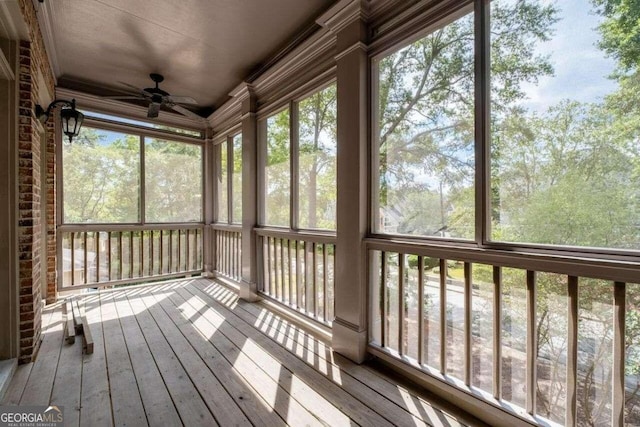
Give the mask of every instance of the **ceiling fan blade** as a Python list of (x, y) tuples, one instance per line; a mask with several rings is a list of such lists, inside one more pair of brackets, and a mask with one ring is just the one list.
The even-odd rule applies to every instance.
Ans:
[(133, 95), (129, 96), (108, 96), (102, 97), (106, 99), (123, 100), (142, 100), (146, 99), (142, 96), (140, 95), (138, 96)]
[(190, 104), (198, 104), (196, 100), (190, 97), (184, 96), (167, 96), (168, 100), (173, 103)]
[(149, 106), (147, 116), (149, 118), (157, 118), (160, 110), (161, 104), (155, 103), (150, 103)]
[(178, 112), (186, 116), (199, 121), (203, 121), (205, 119), (204, 118), (193, 112), (179, 105), (170, 105), (170, 106), (173, 110)]

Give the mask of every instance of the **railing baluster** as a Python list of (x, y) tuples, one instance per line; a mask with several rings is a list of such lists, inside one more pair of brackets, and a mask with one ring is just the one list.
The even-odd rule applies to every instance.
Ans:
[(144, 231), (140, 229), (139, 248), (139, 277), (143, 277), (144, 275)]
[(285, 298), (286, 289), (285, 278), (285, 268), (284, 243), (285, 239), (280, 239), (280, 258), (281, 278), (280, 297), (283, 302)]
[(202, 237), (204, 230), (198, 230), (198, 233), (196, 233), (196, 252), (197, 256), (195, 266), (197, 269), (201, 269), (203, 261), (202, 252), (204, 248), (204, 241)]
[(159, 241), (159, 273), (163, 275), (164, 269), (164, 239), (164, 230), (160, 230)]
[(71, 264), (71, 286), (75, 286), (75, 233), (71, 231), (70, 236), (70, 244)]
[(472, 267), (470, 263), (466, 262), (464, 264), (464, 361), (464, 381), (467, 386), (471, 386), (472, 357), (471, 334), (472, 333), (471, 326), (472, 294)]
[(574, 276), (568, 276), (568, 336), (567, 359), (567, 386), (566, 425), (573, 426), (577, 425), (577, 363), (578, 341), (578, 302), (579, 294), (578, 277)]
[(405, 318), (404, 285), (404, 281), (405, 267), (404, 263), (405, 255), (399, 252), (398, 257), (398, 351), (401, 357), (405, 354), (405, 332), (404, 328)]
[(181, 243), (182, 238), (181, 233), (181, 229), (177, 229), (177, 266), (176, 271), (182, 271), (181, 257), (182, 245), (182, 241)]
[(221, 244), (222, 266), (222, 272), (226, 277), (228, 274), (228, 267), (229, 263), (228, 252), (229, 254), (228, 247), (228, 243), (227, 232), (222, 230), (221, 235)]
[(96, 271), (96, 283), (100, 283), (100, 232), (96, 231), (94, 236), (95, 238), (95, 249), (96, 257), (95, 261)]
[(313, 273), (312, 277), (313, 277), (312, 281), (313, 297), (313, 316), (317, 318), (318, 295), (317, 284), (318, 280), (317, 263), (317, 248), (316, 243), (312, 243), (313, 259)]
[(185, 271), (189, 271), (191, 270), (190, 265), (190, 246), (191, 242), (190, 231), (189, 229), (185, 229), (184, 239), (185, 243), (185, 254), (184, 267)]
[(274, 237), (273, 242), (273, 271), (275, 274), (275, 278), (276, 280), (274, 284), (273, 294), (274, 294), (276, 298), (280, 298), (280, 279), (281, 273), (278, 267), (278, 262), (280, 258), (278, 256), (278, 243), (280, 239)]
[(150, 230), (149, 247), (149, 276), (153, 276), (154, 268), (154, 239), (155, 239), (153, 230)]
[(214, 264), (213, 268), (215, 272), (220, 272), (221, 267), (220, 262), (220, 233), (222, 233), (218, 230), (213, 230), (214, 236), (214, 249), (213, 247), (214, 255)]
[(224, 249), (224, 258), (225, 256), (224, 272), (225, 276), (229, 276), (231, 262), (230, 253), (230, 242), (229, 235), (228, 231), (225, 231), (224, 234), (224, 245), (223, 243)]
[(199, 244), (199, 240), (200, 230), (195, 230), (195, 232), (193, 238), (193, 250), (192, 269), (198, 269), (199, 267), (199, 255), (200, 251)]
[(289, 301), (288, 301), (290, 305), (293, 305), (293, 301), (292, 292), (293, 288), (292, 281), (292, 269), (291, 246), (291, 240), (287, 238), (287, 249), (288, 271), (288, 283)]
[(323, 319), (326, 323), (328, 320), (328, 276), (327, 253), (327, 245), (326, 242), (323, 246), (323, 295), (324, 299), (323, 304)]
[(108, 237), (107, 245), (108, 257), (107, 265), (108, 267), (108, 281), (112, 281), (112, 234), (113, 233), (109, 232), (107, 233)]
[(134, 232), (130, 230), (129, 235), (129, 278), (133, 278), (134, 262), (134, 241), (133, 236)]
[(83, 232), (83, 265), (84, 272), (83, 277), (83, 281), (82, 285), (88, 283), (88, 246), (87, 248), (88, 241), (87, 236), (88, 232), (84, 231), (86, 232)]
[(332, 281), (332, 294), (333, 296), (330, 303), (331, 303), (333, 316), (335, 316), (335, 289), (336, 267), (336, 245), (332, 244), (333, 253), (332, 260), (332, 270), (333, 274)]
[(168, 273), (172, 273), (174, 264), (173, 259), (174, 254), (173, 247), (173, 229), (169, 230), (168, 253)]
[(313, 289), (312, 282), (313, 284), (313, 247), (310, 242), (306, 241), (304, 245), (305, 257), (305, 282), (304, 286), (305, 294), (305, 311), (307, 315), (311, 314), (311, 309), (313, 297), (312, 293)]
[(493, 306), (493, 395), (497, 400), (501, 400), (502, 364), (502, 345), (501, 341), (502, 321), (502, 271), (500, 267), (493, 266), (493, 281), (494, 285)]
[(418, 361), (421, 366), (425, 363), (424, 346), (425, 342), (424, 331), (424, 301), (425, 297), (424, 292), (424, 256), (418, 256), (418, 330)]
[(121, 232), (118, 232), (118, 238), (119, 264), (119, 279), (122, 280), (123, 278), (123, 259), (122, 261), (123, 255), (123, 246), (122, 239), (123, 241), (122, 235), (123, 231), (119, 231)]
[(301, 282), (300, 277), (301, 273), (300, 256), (300, 242), (296, 238), (295, 243), (296, 269), (296, 308), (299, 309), (301, 308), (300, 303), (301, 305)]
[(440, 283), (440, 340), (441, 344), (440, 349), (440, 370), (443, 375), (445, 375), (447, 366), (446, 351), (447, 347), (446, 334), (446, 300), (447, 292), (446, 294), (447, 286), (447, 261), (444, 259), (440, 259), (439, 263)]
[(625, 404), (625, 366), (626, 348), (625, 344), (626, 312), (626, 285), (622, 282), (614, 282), (614, 321), (613, 325), (614, 331), (613, 354), (613, 368), (612, 372), (613, 380), (613, 397), (612, 418), (613, 426), (624, 426)]
[(380, 271), (381, 275), (380, 280), (380, 290), (382, 295), (381, 314), (381, 339), (382, 347), (388, 347), (388, 320), (387, 316), (388, 308), (388, 290), (386, 281), (387, 271), (386, 252), (381, 250), (380, 254), (381, 256)]
[(526, 304), (527, 308), (527, 349), (526, 347), (527, 357), (526, 388), (526, 409), (529, 414), (535, 415), (536, 396), (535, 389), (536, 391), (537, 361), (537, 331), (536, 314), (537, 310), (536, 306), (537, 302), (536, 281), (536, 273), (533, 271), (527, 271), (527, 300)]
[(270, 244), (271, 237), (263, 237), (263, 242), (266, 246), (265, 254), (266, 252), (265, 275), (265, 291), (267, 294), (271, 294), (271, 282), (272, 278), (271, 269), (271, 253), (270, 249), (271, 243)]

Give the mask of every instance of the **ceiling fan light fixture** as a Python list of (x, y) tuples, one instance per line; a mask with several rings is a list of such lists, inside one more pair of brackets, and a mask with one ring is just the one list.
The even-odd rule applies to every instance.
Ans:
[(133, 100), (142, 100), (148, 102), (147, 118), (157, 118), (161, 109), (169, 109), (199, 122), (203, 122), (204, 118), (179, 104), (193, 105), (197, 105), (197, 101), (191, 97), (185, 96), (173, 96), (169, 93), (159, 88), (159, 83), (165, 80), (162, 75), (155, 73), (148, 75), (155, 84), (155, 87), (146, 88), (142, 89), (125, 82), (118, 82), (121, 84), (135, 91), (129, 95), (121, 96), (107, 96), (106, 99)]

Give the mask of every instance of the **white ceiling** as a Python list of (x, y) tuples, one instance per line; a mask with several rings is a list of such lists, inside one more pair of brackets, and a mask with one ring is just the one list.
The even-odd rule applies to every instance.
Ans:
[(313, 27), (313, 19), (333, 4), (332, 0), (50, 0), (46, 6), (36, 2), (37, 7), (47, 7), (54, 48), (55, 67), (59, 86), (100, 94), (103, 88), (125, 88), (117, 82), (125, 82), (142, 88), (153, 86), (148, 74), (154, 72), (164, 75), (165, 80), (160, 87), (172, 94), (193, 97), (204, 107), (219, 107), (233, 88), (266, 63), (300, 33)]

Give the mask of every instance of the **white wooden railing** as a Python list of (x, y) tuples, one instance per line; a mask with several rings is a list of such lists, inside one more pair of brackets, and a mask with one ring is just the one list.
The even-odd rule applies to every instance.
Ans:
[(203, 224), (164, 224), (158, 225), (66, 225), (58, 226), (58, 258), (59, 290), (67, 290), (71, 288), (100, 287), (133, 283), (198, 274), (203, 272)]
[(257, 228), (256, 232), (258, 236), (258, 259), (262, 276), (260, 293), (289, 307), (310, 318), (330, 327), (334, 318), (335, 236), (327, 234), (315, 234), (263, 228)]
[(500, 410), (510, 412), (532, 423), (570, 425), (640, 425), (640, 374), (640, 284), (640, 272), (635, 264), (631, 263), (498, 251), (416, 244), (373, 238), (366, 240), (370, 258), (370, 350), (400, 367), (415, 369), (429, 383), (460, 391)]
[(241, 272), (242, 252), (241, 247), (242, 229), (240, 225), (212, 224), (214, 247), (214, 270), (217, 276), (222, 276), (237, 281), (241, 281)]

